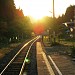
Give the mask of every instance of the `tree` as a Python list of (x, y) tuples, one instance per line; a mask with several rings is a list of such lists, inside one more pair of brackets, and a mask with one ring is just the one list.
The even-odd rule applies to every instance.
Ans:
[(13, 19), (15, 15), (14, 16), (15, 10), (16, 10), (15, 5), (13, 0), (0, 0), (0, 18), (2, 18), (4, 20), (8, 20), (8, 21)]
[(27, 35), (28, 36), (30, 36), (31, 30), (31, 25), (30, 27), (31, 24), (30, 19), (28, 17), (24, 17), (23, 11), (19, 9), (16, 9), (14, 2), (14, 0), (0, 0), (0, 33), (1, 39), (6, 38), (9, 40), (9, 39), (15, 37), (13, 38), (20, 36), (18, 37), (22, 37), (22, 38)]
[(73, 22), (74, 18), (74, 13), (75, 5), (71, 6), (73, 5), (69, 6), (66, 10), (65, 17), (66, 21), (68, 21), (72, 20)]

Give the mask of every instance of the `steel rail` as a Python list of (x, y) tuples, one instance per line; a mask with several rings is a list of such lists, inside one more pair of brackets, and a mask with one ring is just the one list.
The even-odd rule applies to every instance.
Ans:
[(23, 46), (16, 54), (9, 62), (1, 72), (0, 75), (2, 75), (4, 72), (8, 67), (14, 60), (20, 53), (23, 49), (25, 47), (30, 43), (38, 38), (38, 36), (28, 42), (24, 45)]
[(31, 48), (35, 41), (41, 37), (38, 37), (37, 39), (33, 41), (29, 48), (27, 53), (24, 59), (24, 61), (22, 65), (22, 67), (19, 74), (20, 75), (24, 74), (23, 73), (23, 71), (25, 67), (26, 61), (25, 61), (29, 54)]

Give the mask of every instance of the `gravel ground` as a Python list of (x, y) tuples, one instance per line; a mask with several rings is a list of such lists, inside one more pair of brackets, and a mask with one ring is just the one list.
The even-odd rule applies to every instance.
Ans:
[[(48, 44), (48, 47), (46, 43), (45, 50), (48, 56), (49, 55), (50, 55), (58, 67), (62, 73), (64, 75), (75, 75), (75, 61), (73, 61), (71, 57), (68, 55), (70, 55), (70, 51), (71, 51), (69, 46), (60, 45), (56, 46), (54, 46), (50, 47)], [(45, 44), (44, 43), (44, 45), (45, 45)]]
[(64, 75), (75, 75), (75, 62), (71, 60), (68, 56), (64, 55), (56, 55), (52, 54), (51, 56), (52, 58), (55, 62), (58, 67), (62, 73)]

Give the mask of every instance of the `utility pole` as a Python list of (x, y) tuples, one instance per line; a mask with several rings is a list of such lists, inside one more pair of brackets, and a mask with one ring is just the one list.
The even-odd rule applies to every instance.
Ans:
[(54, 8), (54, 0), (53, 1), (53, 19), (55, 17)]
[[(53, 2), (53, 7), (52, 5), (53, 9), (53, 12), (49, 11), (51, 12), (53, 17), (53, 22), (54, 22), (53, 25), (55, 23), (55, 19), (54, 21), (55, 15), (54, 6), (54, 0), (53, 0), (52, 4)], [(54, 41), (53, 39), (54, 43), (56, 42), (55, 35), (55, 31), (51, 31), (53, 32), (53, 37)], [(49, 42), (51, 38), (52, 40), (52, 37), (50, 37), (50, 27), (49, 30)]]
[[(55, 19), (54, 21), (55, 16), (55, 12), (54, 9), (55, 11), (54, 7), (55, 3), (54, 5), (54, 0), (53, 1), (53, 21), (55, 24)], [(53, 32), (54, 44), (56, 42), (55, 35), (55, 31), (53, 31)]]

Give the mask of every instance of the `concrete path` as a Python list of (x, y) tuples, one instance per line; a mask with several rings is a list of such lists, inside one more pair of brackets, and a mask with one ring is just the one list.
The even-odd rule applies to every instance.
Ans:
[(55, 75), (52, 68), (51, 67), (49, 62), (46, 56), (46, 55), (43, 50), (40, 42), (38, 42), (36, 43), (37, 55), (37, 63), (38, 75)]

